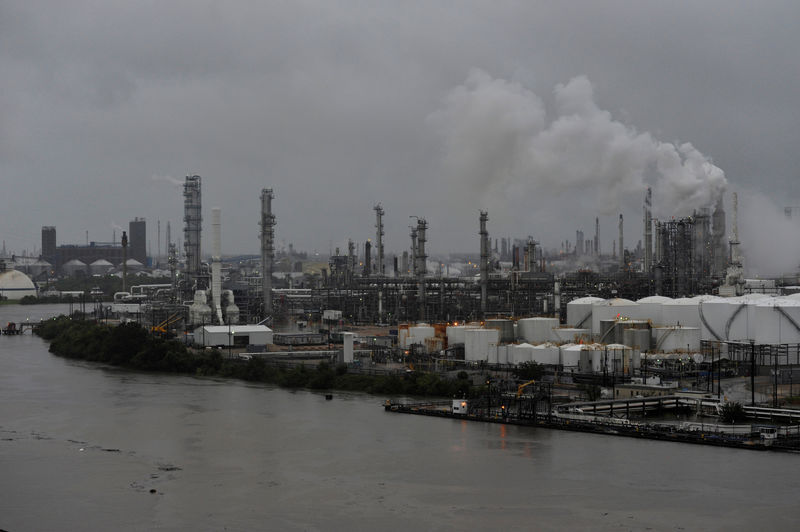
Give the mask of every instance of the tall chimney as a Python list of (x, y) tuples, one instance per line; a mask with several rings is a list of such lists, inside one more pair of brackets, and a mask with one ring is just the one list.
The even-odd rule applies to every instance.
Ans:
[(272, 315), (273, 311), (272, 284), (272, 277), (274, 253), (274, 235), (275, 217), (272, 213), (271, 204), (274, 197), (272, 188), (264, 188), (261, 193), (261, 223), (260, 221), (261, 237), (262, 289), (264, 316), (265, 318)]
[(644, 214), (644, 262), (643, 266), (645, 272), (650, 272), (652, 268), (652, 252), (653, 248), (652, 243), (652, 216), (651, 212), (652, 204), (652, 191), (650, 187), (648, 187), (645, 195)]
[(480, 229), (479, 233), (480, 237), (480, 248), (481, 252), (480, 259), (480, 276), (481, 298), (481, 317), (485, 317), (487, 309), (488, 289), (489, 251), (489, 240), (487, 227), (488, 215), (487, 211), (480, 211)]
[(594, 249), (594, 251), (595, 255), (599, 256), (600, 254), (599, 231), (599, 217), (596, 217), (595, 226)]
[(211, 286), (213, 307), (220, 325), (224, 324), (221, 306), (221, 209), (215, 206), (212, 210), (212, 241)]
[(380, 276), (385, 276), (384, 252), (383, 238), (384, 234), (384, 228), (382, 218), (384, 214), (384, 210), (379, 202), (374, 208), (376, 215), (376, 235), (377, 257), (377, 274)]
[(625, 269), (626, 264), (624, 255), (623, 234), (623, 214), (619, 214), (619, 247), (618, 245), (619, 250), (619, 263), (620, 269)]

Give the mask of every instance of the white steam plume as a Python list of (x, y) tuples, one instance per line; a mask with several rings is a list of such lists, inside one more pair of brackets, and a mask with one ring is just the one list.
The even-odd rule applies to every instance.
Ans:
[(786, 217), (784, 211), (762, 193), (751, 190), (739, 190), (739, 231), (745, 271), (748, 276), (765, 277), (796, 273), (800, 264), (800, 242), (797, 237), (800, 232), (800, 220), (795, 212), (792, 220)]
[(444, 163), (446, 176), (458, 187), (465, 187), (471, 195), (491, 204), (494, 198), (505, 200), (557, 195), (567, 192), (595, 198), (597, 212), (611, 214), (620, 211), (620, 202), (633, 196), (640, 198), (645, 188), (652, 185), (655, 200), (654, 213), (658, 217), (690, 215), (694, 209), (713, 205), (728, 185), (724, 172), (689, 143), (677, 144), (662, 142), (614, 119), (610, 112), (598, 108), (594, 100), (592, 85), (586, 77), (580, 76), (554, 88), (557, 117), (548, 121), (542, 99), (517, 82), (493, 78), (478, 69), (471, 71), (465, 83), (453, 89), (446, 97), (442, 108), (427, 118), (443, 137), (445, 146)]
[(151, 176), (151, 180), (156, 181), (163, 181), (175, 186), (181, 186), (184, 182), (181, 180), (168, 175), (164, 175), (152, 174)]

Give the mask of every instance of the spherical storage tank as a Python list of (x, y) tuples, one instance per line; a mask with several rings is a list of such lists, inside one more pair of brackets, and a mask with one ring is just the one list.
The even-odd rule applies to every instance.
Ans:
[(521, 339), (532, 344), (537, 344), (545, 342), (552, 341), (557, 339), (554, 335), (553, 329), (559, 327), (559, 320), (555, 318), (537, 317), (532, 318), (526, 318), (518, 320), (518, 333)]
[(601, 321), (605, 320), (621, 318), (635, 319), (638, 318), (639, 305), (633, 301), (621, 298), (612, 299), (595, 303), (592, 309), (592, 334), (596, 335), (601, 332)]
[(592, 323), (593, 304), (605, 301), (604, 299), (590, 296), (572, 300), (567, 303), (567, 319), (566, 324), (568, 327), (581, 328), (590, 328)]
[(29, 277), (23, 273), (13, 269), (9, 270), (0, 271), (0, 295), (10, 300), (19, 300), (26, 296), (36, 296), (36, 287)]
[(772, 298), (761, 300), (754, 304), (755, 342), (762, 344), (800, 343), (800, 303), (800, 299), (792, 298)]

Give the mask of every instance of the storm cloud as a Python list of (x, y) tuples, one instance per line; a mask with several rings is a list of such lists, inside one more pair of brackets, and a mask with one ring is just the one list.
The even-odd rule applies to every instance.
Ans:
[(534, 236), (550, 247), (574, 235), (575, 228), (589, 230), (599, 215), (604, 249), (610, 249), (617, 212), (624, 212), (632, 243), (640, 230), (642, 186), (653, 185), (655, 210), (662, 216), (686, 212), (725, 188), (759, 191), (773, 213), (800, 202), (797, 185), (800, 70), (797, 2), (741, 3), (724, 1), (651, 3), (612, 2), (335, 2), (78, 2), (5, 2), (0, 5), (0, 157), (2, 237), (10, 251), (35, 250), (42, 225), (57, 225), (59, 243), (112, 238), (112, 226), (141, 215), (147, 218), (152, 252), (156, 252), (156, 220), (172, 222), (173, 235), (181, 233), (182, 197), (174, 181), (194, 172), (203, 176), (203, 201), (207, 215), (213, 205), (222, 207), (223, 253), (258, 253), (258, 192), (266, 186), (275, 189), (276, 236), (298, 248), (325, 253), (350, 238), (360, 242), (374, 235), (372, 205), (380, 201), (386, 209), (386, 246), (394, 252), (407, 248), (409, 215), (428, 218), (430, 252), (477, 250), (477, 209), (489, 208), (491, 236)]

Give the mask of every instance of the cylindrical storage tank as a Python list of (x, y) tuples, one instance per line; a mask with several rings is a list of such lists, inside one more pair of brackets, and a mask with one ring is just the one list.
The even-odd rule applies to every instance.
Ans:
[[(726, 298), (714, 297), (697, 301), (697, 306), (700, 324), (701, 338), (707, 340), (725, 340), (729, 339), (726, 331), (728, 324), (735, 318), (734, 314), (742, 302), (732, 303), (730, 298)], [(675, 325), (685, 326), (687, 324), (682, 321)]]
[(662, 324), (663, 316), (663, 305), (672, 301), (672, 298), (657, 295), (642, 298), (636, 301), (639, 305), (639, 319), (648, 320), (655, 326)]
[(408, 327), (408, 335), (406, 341), (406, 348), (416, 344), (424, 346), (427, 338), (435, 337), (435, 331), (434, 327), (424, 324)]
[(646, 351), (650, 348), (651, 342), (651, 333), (650, 329), (640, 329), (626, 328), (623, 332), (623, 340), (622, 344), (641, 351)]
[(485, 322), (486, 329), (494, 329), (498, 330), (500, 334), (499, 338), (501, 342), (514, 342), (514, 325), (513, 321), (506, 319), (490, 319)]
[(619, 344), (610, 344), (606, 346), (608, 366), (608, 372), (612, 374), (621, 375), (626, 375), (630, 374), (633, 361), (633, 349), (625, 345)]
[(589, 341), (591, 336), (591, 331), (588, 329), (572, 328), (558, 328), (553, 330), (555, 341), (558, 343), (576, 343)]
[(557, 318), (537, 317), (532, 318), (526, 318), (518, 320), (518, 333), (521, 339), (532, 344), (537, 344), (555, 340), (553, 329), (559, 327), (559, 322)]
[(591, 327), (593, 309), (593, 305), (605, 301), (603, 298), (591, 297), (584, 297), (572, 300), (567, 303), (567, 318), (566, 325), (570, 327), (587, 329)]
[(499, 331), (495, 329), (467, 329), (465, 332), (465, 361), (486, 361), (490, 363), (497, 363), (497, 348), (499, 336)]
[(700, 350), (700, 336), (701, 332), (699, 328), (671, 326), (673, 327), (657, 327), (652, 329), (652, 349), (654, 352), (667, 353), (680, 351), (683, 352), (695, 352)]
[(526, 343), (509, 346), (511, 347), (511, 363), (516, 365), (533, 361), (532, 355), (534, 347), (530, 344)]
[(570, 369), (576, 370), (578, 368), (582, 351), (584, 346), (580, 344), (567, 344), (560, 346), (560, 363), (565, 370)]
[(546, 343), (544, 344), (534, 345), (532, 349), (532, 361), (539, 364), (552, 365), (558, 365), (560, 362), (560, 351), (558, 346), (550, 343)]
[(79, 273), (83, 274), (87, 273), (87, 265), (83, 262), (78, 259), (72, 259), (61, 266), (61, 270), (65, 275), (70, 276), (74, 276)]
[(662, 303), (661, 309), (662, 313), (662, 322), (654, 325), (663, 326), (674, 326), (679, 324), (684, 326), (695, 327), (700, 327), (700, 318), (698, 312), (698, 300), (695, 298), (679, 298), (666, 302)]
[(626, 299), (618, 298), (595, 303), (592, 309), (592, 335), (598, 335), (601, 331), (601, 321), (605, 320), (622, 318), (633, 319), (638, 318), (639, 307), (637, 303)]
[(105, 275), (115, 268), (112, 263), (104, 259), (98, 259), (90, 264), (89, 267), (90, 273), (93, 275)]
[(784, 298), (763, 299), (754, 305), (755, 342), (761, 344), (800, 343), (800, 304), (800, 298), (794, 299)]
[(465, 340), (465, 330), (468, 328), (479, 328), (476, 326), (472, 326), (461, 325), (457, 326), (449, 326), (446, 328), (446, 332), (448, 343), (448, 345), (460, 344), (464, 344)]

